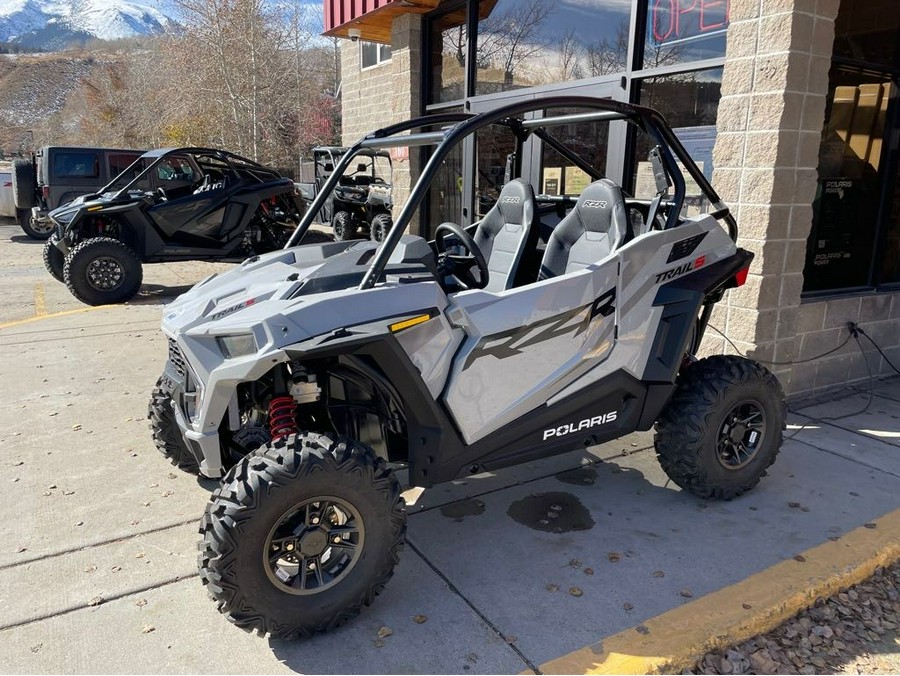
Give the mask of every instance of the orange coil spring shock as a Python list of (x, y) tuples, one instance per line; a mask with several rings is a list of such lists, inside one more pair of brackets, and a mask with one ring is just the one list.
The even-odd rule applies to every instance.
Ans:
[(268, 415), (268, 421), (271, 437), (273, 441), (299, 431), (295, 416), (295, 410), (296, 404), (294, 398), (290, 396), (280, 396), (278, 397), (273, 397), (269, 404)]

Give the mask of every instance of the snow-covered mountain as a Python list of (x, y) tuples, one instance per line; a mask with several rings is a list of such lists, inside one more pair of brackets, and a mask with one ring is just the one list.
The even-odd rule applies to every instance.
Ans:
[(93, 37), (105, 40), (109, 40), (164, 32), (175, 25), (174, 20), (158, 9), (159, 2), (154, 6), (145, 3), (153, 0), (0, 0), (0, 41), (6, 41), (41, 49), (59, 49), (73, 42), (82, 42)]

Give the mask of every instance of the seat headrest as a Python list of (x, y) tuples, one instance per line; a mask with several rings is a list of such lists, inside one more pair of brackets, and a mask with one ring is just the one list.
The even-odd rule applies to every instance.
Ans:
[[(531, 185), (522, 179), (514, 179), (503, 187), (496, 203), (504, 222), (509, 223), (522, 224), (526, 222), (525, 207), (534, 200), (534, 194)], [(532, 218), (529, 213), (528, 218)]]
[(575, 208), (579, 213), (584, 229), (591, 232), (607, 232), (610, 228), (611, 224), (619, 222), (624, 214), (616, 212), (624, 209), (622, 190), (612, 181), (608, 179), (599, 179), (586, 187), (578, 199)]

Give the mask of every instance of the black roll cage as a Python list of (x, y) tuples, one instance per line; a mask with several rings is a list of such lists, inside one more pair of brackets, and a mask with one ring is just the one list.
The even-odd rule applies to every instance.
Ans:
[[(573, 96), (550, 96), (506, 105), (480, 114), (464, 113), (442, 113), (419, 117), (374, 131), (348, 149), (313, 201), (285, 248), (296, 246), (308, 230), (316, 213), (320, 210), (355, 156), (365, 150), (436, 145), (401, 211), (375, 255), (360, 285), (361, 290), (372, 288), (377, 282), (400, 239), (423, 200), (432, 181), (451, 149), (468, 136), (489, 125), (501, 124), (510, 128), (516, 136), (515, 173), (521, 173), (521, 146), (531, 132), (595, 179), (600, 178), (596, 171), (564, 145), (547, 132), (547, 127), (583, 122), (606, 120), (623, 120), (633, 124), (651, 136), (659, 146), (662, 160), (675, 191), (664, 228), (676, 227), (684, 203), (686, 188), (684, 178), (676, 163), (677, 158), (714, 206), (711, 217), (725, 221), (731, 240), (737, 240), (737, 224), (733, 216), (680, 142), (663, 116), (654, 109), (607, 99)], [(559, 107), (587, 108), (593, 112), (571, 114), (531, 119), (519, 119), (523, 114)], [(413, 131), (444, 125), (439, 131)]]
[[(109, 191), (117, 182), (120, 177), (126, 174), (144, 160), (153, 159), (144, 169), (114, 195), (113, 199), (118, 199), (125, 195), (154, 168), (162, 161), (173, 155), (190, 155), (196, 163), (196, 156), (209, 156), (219, 160), (226, 164), (230, 172), (236, 177), (241, 175), (236, 165), (246, 165), (241, 168), (261, 182), (281, 178), (279, 173), (254, 161), (223, 150), (199, 147), (184, 147), (182, 148), (167, 148), (148, 151), (139, 157), (105, 186), (99, 190), (97, 194), (103, 194)], [(265, 178), (256, 175), (261, 173)]]

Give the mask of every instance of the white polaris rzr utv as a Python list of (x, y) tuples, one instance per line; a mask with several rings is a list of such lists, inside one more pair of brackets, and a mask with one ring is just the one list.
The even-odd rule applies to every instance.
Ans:
[[(738, 356), (695, 357), (714, 304), (746, 278), (753, 255), (736, 247), (737, 222), (661, 116), (653, 110), (607, 100), (578, 97), (545, 97), (479, 114), (447, 113), (412, 120), (373, 132), (345, 153), (284, 250), (252, 257), (232, 271), (204, 280), (165, 309), (162, 327), (169, 340), (169, 361), (150, 402), (155, 443), (177, 466), (222, 480), (202, 517), (200, 574), (223, 614), (240, 627), (280, 637), (302, 636), (339, 626), (372, 601), (391, 576), (404, 541), (406, 519), (395, 468), (406, 467), (410, 484), (423, 487), (592, 445), (655, 426), (658, 459), (675, 484), (702, 497), (729, 499), (755, 486), (781, 446), (785, 414), (781, 385), (762, 365)], [(420, 178), (383, 242), (351, 241), (299, 246), (314, 217), (358, 153), (398, 146), (433, 146)], [(502, 128), (518, 140), (495, 206), (466, 229), (453, 222), (433, 223), (434, 241), (404, 233), (451, 149), (480, 130)], [(598, 121), (633, 124), (652, 141), (653, 199), (635, 200), (552, 133), (562, 125)], [(538, 195), (521, 177), (523, 145), (533, 134), (591, 178), (579, 195)], [(711, 213), (684, 216), (686, 185), (679, 162), (711, 206)], [(553, 115), (553, 108), (579, 109), (580, 113)]]

